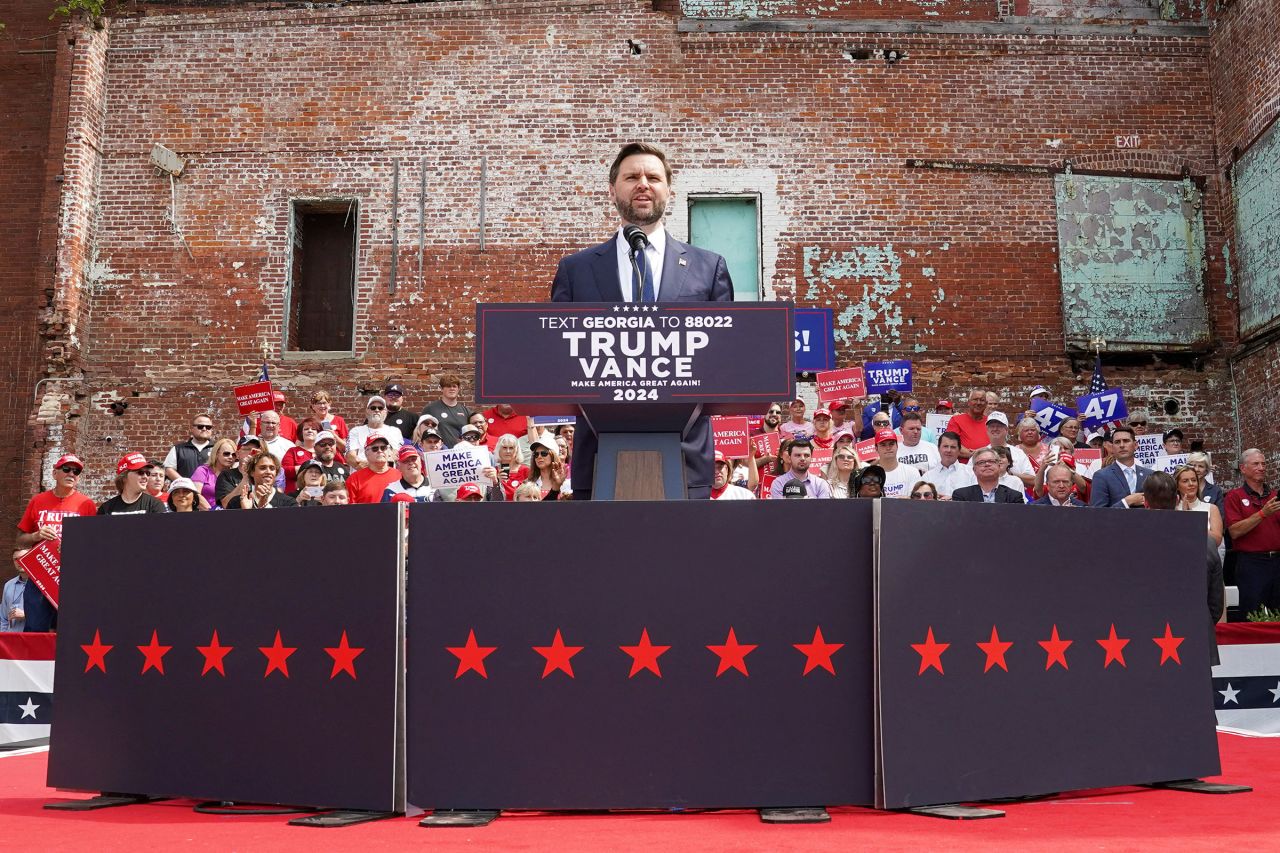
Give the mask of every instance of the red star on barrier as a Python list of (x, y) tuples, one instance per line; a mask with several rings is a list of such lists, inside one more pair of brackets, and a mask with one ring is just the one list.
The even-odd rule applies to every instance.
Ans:
[(324, 648), (325, 652), (333, 658), (334, 662), (331, 674), (331, 681), (339, 672), (346, 671), (353, 680), (357, 678), (353, 661), (366, 649), (349, 646), (347, 632), (343, 630), (339, 644), (336, 648)]
[(137, 647), (144, 657), (144, 662), (141, 673), (145, 674), (150, 669), (155, 668), (162, 676), (164, 673), (163, 658), (166, 653), (171, 650), (172, 646), (159, 645), (157, 631), (153, 629), (153, 634), (149, 645)]
[(554, 671), (559, 670), (567, 674), (570, 678), (574, 677), (571, 660), (576, 654), (583, 650), (584, 646), (568, 646), (564, 644), (561, 632), (557, 627), (551, 646), (532, 647), (535, 652), (544, 657), (546, 661), (542, 675), (544, 679)]
[(88, 672), (92, 668), (96, 667), (105, 673), (105, 656), (115, 646), (102, 644), (99, 632), (96, 628), (92, 644), (80, 646), (88, 656), (84, 672)]
[(941, 661), (941, 656), (949, 646), (949, 643), (939, 643), (935, 640), (931, 625), (927, 630), (926, 642), (919, 644), (911, 644), (912, 648), (921, 655), (921, 660), (918, 675), (922, 675), (928, 668), (935, 668), (940, 674), (945, 674)]
[(1181, 637), (1173, 637), (1170, 624), (1166, 622), (1166, 629), (1163, 637), (1157, 637), (1152, 640), (1161, 648), (1161, 656), (1160, 665), (1163, 666), (1166, 661), (1170, 659), (1181, 665), (1178, 649), (1185, 638)]
[(670, 645), (652, 645), (646, 628), (642, 628), (642, 634), (638, 644), (633, 646), (619, 646), (621, 650), (630, 656), (633, 661), (628, 678), (633, 677), (643, 670), (648, 670), (660, 678), (662, 677), (658, 661), (659, 657), (670, 649)]
[(835, 676), (834, 666), (831, 659), (833, 654), (845, 645), (841, 643), (827, 643), (822, 634), (820, 626), (817, 626), (811, 643), (793, 644), (794, 648), (806, 655), (807, 660), (802, 675), (806, 676), (814, 669), (820, 667)]
[(470, 629), (466, 643), (463, 647), (445, 647), (448, 651), (460, 660), (455, 675), (455, 679), (459, 678), (468, 671), (474, 671), (487, 680), (487, 674), (483, 660), (499, 647), (482, 647), (477, 644), (474, 629)]
[(268, 662), (264, 675), (264, 679), (274, 671), (280, 671), (287, 679), (289, 675), (287, 664), (287, 659), (296, 651), (296, 647), (286, 647), (282, 645), (281, 632), (277, 630), (273, 646), (258, 648), (266, 657)]
[(1128, 668), (1123, 656), (1123, 649), (1131, 640), (1126, 638), (1118, 638), (1113, 622), (1110, 628), (1109, 638), (1095, 640), (1106, 652), (1104, 664), (1104, 670), (1114, 661), (1119, 663), (1122, 667)]
[(202, 677), (213, 669), (225, 677), (224, 660), (233, 647), (221, 645), (216, 630), (214, 628), (209, 646), (196, 646), (197, 650), (204, 656), (205, 662), (201, 673)]
[(1065, 656), (1066, 649), (1075, 641), (1060, 639), (1057, 627), (1055, 623), (1049, 640), (1037, 642), (1045, 649), (1047, 656), (1045, 670), (1050, 669), (1055, 663), (1059, 663), (1065, 669), (1069, 669)]
[(731, 625), (724, 645), (708, 645), (707, 648), (721, 658), (715, 675), (719, 677), (731, 668), (749, 677), (749, 673), (745, 661), (746, 656), (759, 646), (755, 644), (742, 644), (737, 640), (734, 628)]
[(990, 640), (986, 642), (979, 642), (975, 644), (986, 654), (986, 660), (984, 668), (984, 674), (994, 666), (998, 666), (1005, 671), (1009, 672), (1005, 657), (1005, 653), (1013, 646), (1013, 641), (1001, 641), (998, 634), (997, 627), (993, 625)]

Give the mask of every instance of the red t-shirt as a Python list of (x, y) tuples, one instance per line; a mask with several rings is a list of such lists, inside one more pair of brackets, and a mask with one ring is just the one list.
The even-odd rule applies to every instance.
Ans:
[(962, 447), (971, 452), (989, 445), (990, 441), (985, 420), (979, 421), (966, 413), (962, 413), (952, 416), (948, 423), (947, 430), (957, 433), (960, 437)]
[(401, 476), (397, 466), (390, 466), (386, 471), (380, 474), (374, 472), (368, 468), (363, 468), (350, 475), (346, 483), (350, 503), (380, 503), (384, 491), (391, 484), (398, 481)]
[(486, 435), (486, 442), (491, 452), (495, 450), (498, 439), (503, 435), (510, 434), (518, 438), (527, 434), (527, 418), (513, 410), (511, 417), (502, 417), (497, 410), (497, 406), (482, 412), (489, 426)]
[(40, 526), (49, 526), (54, 528), (60, 537), (63, 518), (70, 516), (96, 516), (96, 505), (86, 496), (74, 490), (64, 498), (60, 498), (51, 490), (38, 494), (32, 498), (17, 526), (23, 533), (34, 533)]

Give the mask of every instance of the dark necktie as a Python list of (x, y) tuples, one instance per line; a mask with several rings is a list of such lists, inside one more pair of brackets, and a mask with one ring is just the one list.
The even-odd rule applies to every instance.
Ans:
[(642, 273), (642, 285), (637, 287), (636, 273), (634, 269), (632, 274), (633, 282), (633, 295), (639, 293), (639, 302), (655, 302), (654, 285), (647, 252), (643, 251), (636, 253), (636, 261)]

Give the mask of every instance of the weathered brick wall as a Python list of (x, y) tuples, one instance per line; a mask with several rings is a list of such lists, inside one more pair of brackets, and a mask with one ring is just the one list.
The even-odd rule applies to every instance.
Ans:
[[(1217, 142), (1218, 169), (1222, 175), (1220, 207), (1224, 212), (1224, 240), (1233, 247), (1239, 244), (1233, 228), (1234, 200), (1227, 177), (1238, 153), (1248, 149), (1280, 116), (1280, 15), (1279, 0), (1238, 0), (1215, 6), (1210, 63)], [(1241, 447), (1260, 447), (1267, 453), (1272, 465), (1280, 465), (1280, 407), (1275, 390), (1280, 379), (1280, 343), (1273, 332), (1251, 341), (1234, 364), (1239, 400), (1239, 426)], [(1238, 269), (1234, 269), (1226, 287), (1234, 300)]]
[[(39, 332), (40, 311), (52, 286), (53, 255), (56, 245), (57, 176), (61, 171), (60, 149), (66, 126), (51, 108), (62, 40), (58, 34), (58, 24), (49, 21), (50, 3), (10, 2), (0, 7), (0, 21), (6, 26), (0, 37), (0, 126), (4, 130), (0, 148), (0, 326), (0, 434), (0, 530), (12, 531), (25, 505), (31, 486), (27, 473), (30, 461), (39, 457), (28, 428), (37, 380), (44, 377)], [(0, 578), (7, 576), (7, 568), (0, 568)]]
[(860, 19), (895, 20), (995, 20), (998, 14), (997, 0), (877, 0), (870, 2), (862, 0), (748, 0), (679, 0), (682, 14), (692, 18), (723, 19), (814, 18), (856, 20)]

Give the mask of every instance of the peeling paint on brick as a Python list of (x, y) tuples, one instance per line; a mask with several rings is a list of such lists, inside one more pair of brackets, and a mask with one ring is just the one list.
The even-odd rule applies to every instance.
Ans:
[(1106, 339), (1111, 350), (1160, 350), (1204, 347), (1209, 341), (1208, 315), (1203, 293), (1205, 256), (1202, 205), (1199, 191), (1189, 182), (1067, 174), (1055, 178), (1065, 339), (1068, 345), (1086, 349), (1094, 336)]
[(838, 342), (847, 344), (851, 341), (864, 342), (874, 337), (888, 344), (901, 344), (902, 308), (893, 299), (902, 291), (901, 260), (891, 244), (884, 246), (860, 246), (845, 252), (830, 252), (819, 247), (804, 247), (805, 300), (816, 305), (827, 305), (833, 295), (831, 291), (839, 287), (846, 299), (853, 297), (836, 315), (835, 336)]
[(1249, 335), (1272, 324), (1280, 315), (1280, 225), (1280, 131), (1277, 123), (1235, 164), (1233, 179), (1236, 221), (1237, 259), (1239, 275), (1239, 323), (1241, 335)]

